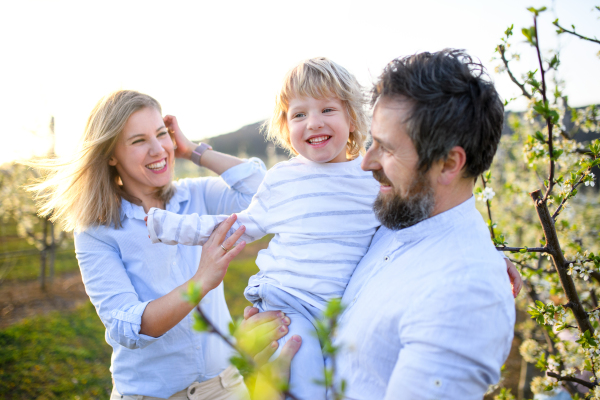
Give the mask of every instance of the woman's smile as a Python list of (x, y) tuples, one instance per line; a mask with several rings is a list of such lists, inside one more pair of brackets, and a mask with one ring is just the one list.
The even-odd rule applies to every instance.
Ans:
[(156, 162), (149, 164), (145, 166), (154, 173), (158, 174), (163, 173), (168, 170), (167, 169), (167, 160), (168, 159), (164, 158)]

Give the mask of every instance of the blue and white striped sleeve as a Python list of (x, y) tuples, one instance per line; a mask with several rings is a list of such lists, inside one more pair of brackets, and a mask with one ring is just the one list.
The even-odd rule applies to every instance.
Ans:
[(75, 234), (75, 249), (86, 291), (98, 314), (106, 328), (110, 338), (122, 346), (131, 349), (143, 348), (160, 339), (140, 334), (141, 324), (141, 318), (149, 301), (141, 302), (126, 272), (118, 249), (94, 236), (84, 231)]
[(229, 214), (242, 211), (248, 207), (252, 198), (257, 191), (265, 176), (266, 168), (262, 160), (255, 158), (250, 159), (225, 171), (220, 177), (222, 179), (213, 179), (207, 180), (205, 185), (202, 189), (202, 193), (208, 214), (212, 215)]
[[(152, 207), (148, 213), (147, 227), (152, 243), (161, 243), (169, 245), (181, 244), (186, 245), (204, 245), (218, 224), (224, 221), (230, 215), (202, 215), (196, 214), (182, 215)], [(243, 224), (246, 228), (246, 233), (239, 239), (248, 242), (260, 239), (268, 233), (263, 226), (268, 216), (268, 202), (269, 192), (268, 185), (263, 182), (247, 209), (237, 214), (238, 218), (226, 236), (228, 237)]]

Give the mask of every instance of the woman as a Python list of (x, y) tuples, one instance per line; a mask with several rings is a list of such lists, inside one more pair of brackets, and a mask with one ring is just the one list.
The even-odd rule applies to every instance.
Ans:
[[(34, 189), (42, 203), (41, 213), (63, 222), (64, 230), (75, 230), (75, 248), (87, 292), (106, 328), (106, 340), (113, 348), (111, 371), (114, 383), (111, 399), (156, 398), (183, 399), (236, 399), (248, 396), (243, 381), (235, 368), (227, 364), (232, 351), (217, 335), (193, 331), (191, 310), (196, 306), (184, 300), (183, 295), (190, 283), (201, 284), (203, 297), (200, 304), (204, 313), (221, 331), (226, 332), (231, 318), (225, 302), (222, 281), (229, 263), (244, 247), (244, 243), (231, 248), (243, 232), (243, 227), (224, 242), (225, 235), (235, 220), (234, 214), (215, 231), (205, 247), (151, 245), (143, 219), (152, 206), (178, 213), (220, 214), (237, 212), (246, 208), (264, 176), (265, 167), (258, 158), (247, 161), (213, 151), (206, 145), (196, 146), (183, 135), (174, 116), (162, 117), (159, 103), (149, 96), (133, 91), (113, 92), (101, 100), (92, 111), (76, 155), (67, 161), (47, 160), (33, 164), (49, 173)], [(268, 316), (252, 315), (245, 326), (270, 331), (267, 341), (276, 340), (287, 332), (288, 318), (275, 312)], [(197, 178), (172, 182), (175, 158), (188, 159), (219, 174), (221, 178)], [(271, 350), (265, 350), (264, 359)]]

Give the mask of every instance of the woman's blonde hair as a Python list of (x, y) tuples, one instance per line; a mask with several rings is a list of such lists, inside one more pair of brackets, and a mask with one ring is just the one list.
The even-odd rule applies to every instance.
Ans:
[(353, 75), (340, 65), (324, 57), (318, 57), (302, 61), (291, 69), (285, 76), (282, 87), (276, 98), (276, 105), (272, 116), (263, 126), (263, 130), (266, 134), (267, 139), (284, 148), (293, 154), (298, 154), (291, 144), (289, 130), (287, 124), (287, 113), (291, 99), (299, 96), (317, 98), (338, 97), (345, 106), (348, 117), (355, 130), (349, 134), (346, 154), (349, 159), (354, 159), (360, 154), (364, 154), (368, 128), (368, 117), (365, 109), (366, 99), (361, 86)]
[[(94, 225), (113, 226), (117, 229), (121, 227), (121, 197), (138, 204), (140, 199), (133, 198), (125, 192), (115, 167), (108, 164), (120, 135), (127, 121), (132, 114), (144, 108), (152, 107), (162, 114), (160, 104), (152, 97), (135, 91), (119, 90), (104, 97), (96, 105), (90, 115), (76, 152), (72, 157), (36, 160), (25, 163), (42, 171), (43, 177), (28, 189), (35, 192), (41, 216), (50, 216), (51, 220), (61, 222), (63, 230), (70, 231), (76, 229), (81, 230)], [(174, 195), (174, 186), (170, 183), (154, 192), (157, 197), (166, 202)]]

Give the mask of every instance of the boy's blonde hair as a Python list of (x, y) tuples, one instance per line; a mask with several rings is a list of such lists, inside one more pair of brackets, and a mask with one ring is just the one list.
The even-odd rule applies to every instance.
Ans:
[(368, 119), (365, 108), (366, 100), (361, 86), (353, 75), (340, 65), (324, 57), (318, 57), (302, 61), (291, 69), (285, 76), (282, 87), (276, 98), (276, 105), (272, 116), (263, 126), (267, 139), (284, 148), (293, 154), (298, 154), (291, 144), (289, 130), (287, 124), (287, 113), (291, 99), (299, 96), (317, 98), (336, 97), (340, 99), (345, 106), (349, 119), (355, 130), (350, 132), (346, 154), (349, 159), (354, 159), (360, 154), (364, 154), (368, 128)]
[[(108, 95), (100, 100), (92, 110), (74, 156), (62, 159), (49, 159), (32, 161), (25, 163), (41, 170), (44, 176), (28, 190), (35, 192), (40, 209), (39, 215), (49, 216), (52, 221), (60, 220), (63, 230), (70, 231), (76, 229), (81, 230), (94, 225), (113, 226), (117, 229), (121, 227), (120, 207), (122, 197), (136, 204), (139, 200), (127, 195), (123, 188), (116, 169), (108, 164), (120, 135), (129, 117), (135, 112), (148, 107), (153, 108), (162, 114), (160, 104), (152, 97), (135, 91), (119, 90)], [(175, 190), (171, 182), (165, 186), (157, 189), (155, 196), (166, 202), (171, 198)]]

